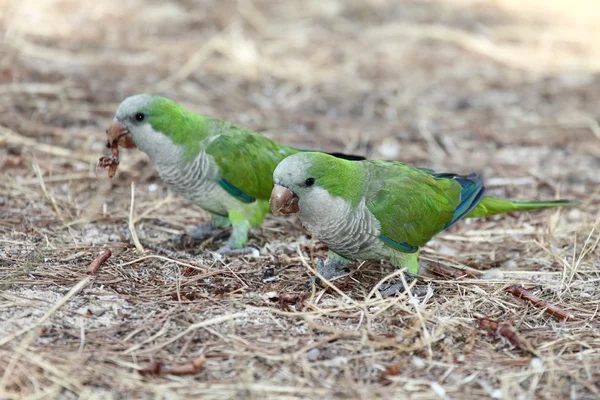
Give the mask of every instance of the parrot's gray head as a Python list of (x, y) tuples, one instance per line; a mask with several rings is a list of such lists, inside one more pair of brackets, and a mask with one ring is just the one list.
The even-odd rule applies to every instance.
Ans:
[(306, 157), (301, 157), (306, 154), (299, 153), (288, 157), (279, 163), (274, 172), (273, 176), (274, 188), (270, 200), (272, 212), (276, 215), (281, 213), (286, 214), (297, 213), (299, 210), (299, 204), (300, 196), (304, 197), (311, 192), (315, 182), (314, 177), (309, 176), (310, 160)]
[(321, 178), (328, 173), (328, 169), (319, 168), (319, 161), (335, 158), (323, 153), (301, 152), (288, 157), (279, 163), (274, 172), (273, 178), (274, 186), (270, 200), (272, 212), (276, 215), (297, 213), (301, 220), (306, 216), (318, 217), (321, 213), (326, 213), (329, 205), (334, 201), (333, 197), (320, 183)]
[(143, 122), (144, 118), (139, 116), (136, 119), (136, 114), (143, 114), (151, 109), (156, 96), (145, 94), (138, 94), (126, 98), (120, 105), (114, 117), (125, 124), (126, 122), (129, 126), (134, 127), (138, 125), (137, 122)]
[(119, 146), (127, 148), (132, 148), (136, 147), (137, 143), (136, 139), (140, 140), (142, 135), (141, 132), (143, 126), (147, 124), (147, 110), (150, 109), (154, 99), (152, 95), (142, 94), (129, 97), (121, 103), (110, 126), (106, 132), (108, 136), (107, 147), (111, 147), (113, 142), (117, 141)]
[(160, 119), (170, 109), (164, 105), (173, 103), (170, 100), (157, 96), (146, 94), (139, 94), (127, 98), (121, 103), (107, 132), (108, 138), (107, 147), (111, 147), (115, 140), (120, 147), (131, 148), (137, 147), (148, 154), (151, 158), (155, 159), (160, 158), (160, 155), (165, 153), (168, 148), (173, 146), (172, 140), (161, 132), (155, 131), (150, 121), (152, 119)]

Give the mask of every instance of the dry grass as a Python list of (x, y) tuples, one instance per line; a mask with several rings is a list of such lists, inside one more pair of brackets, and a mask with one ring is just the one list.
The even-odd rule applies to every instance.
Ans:
[[(389, 398), (393, 395), (415, 398), (596, 398), (600, 397), (599, 257), (600, 82), (599, 7), (590, 1), (498, 2), (456, 1), (426, 2), (362, 1), (143, 1), (1, 0), (0, 77), (0, 377), (0, 398), (175, 398)], [(583, 200), (581, 208), (500, 217), (464, 222), (433, 240), (422, 255), (431, 268), (492, 270), (485, 277), (425, 278), (416, 283), (418, 293), (383, 299), (369, 291), (392, 270), (384, 263), (355, 263), (356, 271), (333, 283), (342, 291), (304, 291), (303, 283), (324, 247), (306, 235), (293, 218), (271, 218), (250, 239), (261, 251), (260, 258), (217, 259), (200, 248), (167, 255), (140, 251), (120, 238), (134, 225), (141, 240), (168, 247), (167, 238), (205, 220), (206, 214), (165, 190), (142, 153), (128, 151), (114, 181), (94, 172), (94, 163), (104, 152), (104, 131), (119, 102), (128, 94), (157, 90), (197, 111), (232, 120), (290, 144), (392, 158), (438, 169), (482, 173), (493, 195), (523, 199), (565, 197)], [(504, 291), (515, 282), (575, 316), (563, 322)], [(477, 315), (507, 323), (522, 345), (479, 328)], [(141, 375), (138, 369), (193, 368), (200, 366), (194, 375)], [(94, 276), (85, 275), (89, 263), (108, 248), (113, 254)], [(130, 215), (131, 182), (135, 182), (135, 204)]]

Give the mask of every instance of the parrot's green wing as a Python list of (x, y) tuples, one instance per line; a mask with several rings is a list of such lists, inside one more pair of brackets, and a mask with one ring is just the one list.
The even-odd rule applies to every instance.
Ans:
[(239, 200), (249, 204), (257, 199), (269, 199), (273, 186), (273, 172), (278, 163), (287, 156), (293, 154), (298, 151), (279, 144), (258, 133), (222, 121), (228, 126), (222, 126), (220, 132), (207, 139), (206, 153), (212, 156), (219, 167), (220, 173), (218, 182), (226, 191)]
[(419, 169), (397, 162), (372, 161), (367, 163), (367, 207), (381, 224), (381, 240), (387, 245), (403, 252), (413, 252), (430, 240), (432, 236), (457, 222), (476, 206), (482, 197), (484, 189), (481, 181), (476, 175), (460, 176), (453, 174), (437, 174), (432, 171)]

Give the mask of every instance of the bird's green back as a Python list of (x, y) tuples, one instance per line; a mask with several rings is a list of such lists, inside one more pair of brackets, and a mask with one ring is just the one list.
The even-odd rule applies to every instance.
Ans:
[[(249, 202), (250, 198), (269, 199), (273, 186), (273, 173), (278, 163), (286, 157), (297, 152), (297, 150), (277, 143), (258, 133), (230, 124), (226, 129), (218, 128), (221, 133), (206, 140), (206, 153), (211, 155), (219, 166), (221, 178), (220, 184), (231, 194), (243, 201)], [(243, 194), (237, 193), (236, 188), (243, 192)]]
[(211, 129), (210, 118), (187, 110), (171, 100), (160, 96), (154, 96), (152, 101), (146, 110), (140, 110), (147, 115), (147, 120), (155, 131), (160, 132), (172, 139), (175, 144), (181, 145), (184, 149), (184, 154), (186, 158), (191, 159), (195, 158), (201, 151), (201, 142), (212, 134)]
[(148, 121), (155, 131), (159, 131), (172, 139), (174, 143), (182, 146), (187, 161), (191, 161), (203, 151), (212, 156), (219, 168), (219, 184), (232, 195), (242, 201), (249, 203), (257, 199), (269, 199), (273, 184), (272, 177), (274, 169), (281, 160), (299, 150), (281, 145), (258, 133), (238, 126), (226, 121), (201, 115), (187, 110), (171, 100), (156, 96), (147, 111)]
[(332, 157), (325, 154), (312, 153), (311, 158), (311, 167), (308, 175), (314, 175), (319, 185), (326, 189), (331, 195), (342, 197), (356, 207), (364, 197), (368, 209), (381, 224), (381, 238), (386, 244), (406, 252), (413, 252), (423, 245), (435, 234), (441, 231), (452, 221), (456, 211), (461, 202), (461, 184), (452, 179), (436, 178), (434, 171), (421, 170), (399, 162), (389, 161), (349, 161)]
[(434, 235), (444, 229), (452, 220), (456, 210), (461, 201), (461, 185), (453, 179), (437, 178), (429, 172), (415, 168), (399, 162), (385, 161), (365, 161), (367, 188), (366, 205), (373, 215), (379, 220), (384, 241), (389, 245), (400, 244), (399, 249), (405, 251), (416, 250), (416, 247), (424, 245)]

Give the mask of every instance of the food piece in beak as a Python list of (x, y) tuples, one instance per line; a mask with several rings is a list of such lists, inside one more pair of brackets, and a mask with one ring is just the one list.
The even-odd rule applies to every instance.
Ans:
[(293, 192), (286, 188), (282, 186), (275, 184), (270, 199), (270, 204), (272, 212), (276, 216), (280, 214), (291, 214), (299, 212), (298, 201), (298, 197)]
[(129, 148), (135, 148), (136, 146), (132, 138), (128, 129), (115, 118), (111, 123), (107, 131), (108, 138), (107, 147), (112, 147), (113, 143), (117, 142), (120, 147)]
[(101, 168), (108, 168), (108, 174), (109, 178), (113, 178), (115, 174), (119, 164), (119, 160), (118, 158), (119, 154), (118, 145), (118, 141), (113, 141), (111, 147), (112, 151), (112, 155), (108, 157), (104, 156), (99, 159), (97, 166)]
[(109, 129), (107, 129), (106, 133), (108, 137), (107, 142), (107, 147), (112, 149), (112, 155), (108, 157), (101, 157), (98, 162), (98, 167), (103, 168), (108, 168), (108, 177), (113, 178), (116, 173), (119, 163), (119, 146), (126, 148), (136, 148), (135, 144), (127, 128), (115, 118), (111, 123)]

